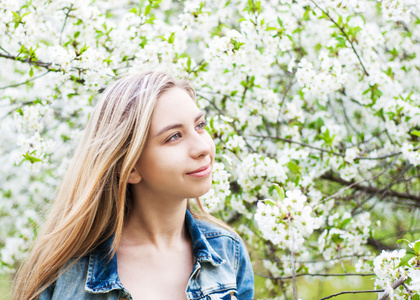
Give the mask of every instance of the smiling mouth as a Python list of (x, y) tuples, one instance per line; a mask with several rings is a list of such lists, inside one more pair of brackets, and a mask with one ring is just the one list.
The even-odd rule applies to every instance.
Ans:
[(210, 163), (209, 165), (205, 166), (188, 173), (186, 173), (187, 175), (195, 177), (206, 177), (210, 175), (212, 171)]

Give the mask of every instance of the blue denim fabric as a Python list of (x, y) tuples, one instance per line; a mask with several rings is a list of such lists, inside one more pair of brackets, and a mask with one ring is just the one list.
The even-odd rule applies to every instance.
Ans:
[[(193, 300), (204, 299), (235, 299), (246, 300), (253, 299), (254, 293), (254, 278), (250, 259), (241, 239), (236, 235), (213, 224), (203, 221), (193, 219), (189, 211), (186, 211), (186, 225), (192, 238), (195, 263), (187, 285), (186, 292), (187, 299)], [(39, 300), (90, 299), (132, 299), (129, 291), (124, 288), (119, 278), (117, 270), (117, 258), (116, 254), (110, 261), (108, 254), (112, 241), (112, 237), (89, 254), (76, 262), (70, 261), (67, 265), (71, 265), (50, 287), (43, 291)]]

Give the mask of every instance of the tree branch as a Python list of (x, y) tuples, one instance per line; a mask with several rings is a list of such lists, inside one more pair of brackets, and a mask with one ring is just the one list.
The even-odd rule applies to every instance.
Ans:
[(410, 194), (406, 193), (402, 193), (389, 189), (381, 189), (373, 187), (356, 184), (353, 183), (342, 179), (338, 177), (334, 177), (332, 173), (333, 172), (328, 172), (320, 177), (320, 178), (342, 184), (342, 185), (346, 185), (346, 186), (354, 184), (353, 187), (357, 190), (359, 190), (365, 192), (369, 194), (382, 194), (382, 193), (387, 196), (397, 197), (398, 198), (405, 199), (409, 199), (420, 203), (420, 196)]
[[(404, 284), (404, 283), (407, 278), (403, 277), (400, 278), (391, 285), (392, 289), (396, 289), (397, 288), (401, 285)], [(390, 293), (386, 292), (379, 298), (377, 299), (380, 300), (386, 300), (389, 296), (389, 294)]]
[[(334, 277), (353, 276), (373, 276), (376, 274), (374, 273), (340, 273), (336, 274), (322, 273), (298, 273), (300, 274), (295, 274), (295, 277), (301, 277), (305, 276), (316, 277)], [(293, 275), (287, 276), (274, 277), (266, 275), (259, 273), (254, 273), (265, 278), (276, 280), (284, 280), (293, 279)]]
[(363, 69), (364, 73), (368, 76), (369, 76), (369, 74), (366, 69), (364, 65), (361, 60), (361, 59), (354, 46), (353, 43), (345, 32), (343, 28), (325, 11), (314, 1), (312, 0), (310, 1), (327, 16), (342, 33), (350, 44), (352, 49), (360, 63)]
[(372, 238), (368, 238), (367, 243), (367, 244), (375, 247), (380, 250), (387, 250), (391, 251), (396, 249), (396, 247), (389, 246), (383, 243), (378, 240), (376, 240)]
[(396, 159), (394, 159), (393, 163), (389, 165), (386, 169), (372, 177), (367, 179), (363, 179), (363, 180), (357, 182), (353, 182), (352, 184), (346, 186), (338, 191), (334, 194), (328, 197), (323, 199), (321, 202), (324, 202), (332, 198), (336, 198), (339, 194), (348, 189), (351, 188), (356, 185), (373, 180), (377, 178), (388, 171), (391, 167), (393, 167), (396, 161)]
[(31, 78), (23, 82), (17, 84), (7, 85), (9, 86), (0, 87), (0, 90), (10, 88), (17, 87), (21, 85), (23, 85), (35, 80), (44, 76), (50, 72), (51, 72), (51, 70), (47, 70), (46, 72), (38, 76), (34, 77)]
[(384, 292), (384, 290), (366, 290), (362, 291), (345, 291), (334, 294), (331, 295), (320, 299), (321, 300), (329, 299), (340, 295), (347, 294), (351, 294), (368, 293), (373, 293)]
[(68, 18), (70, 13), (73, 9), (73, 5), (72, 3), (68, 9), (67, 13), (66, 13), (62, 28), (60, 33), (59, 44), (60, 45), (61, 45), (62, 37), (67, 21)]
[[(0, 57), (17, 61), (24, 63), (27, 63), (31, 65), (35, 65), (39, 67), (42, 67), (46, 69), (51, 72), (60, 72), (62, 71), (61, 66), (57, 64), (57, 68), (55, 68), (51, 62), (46, 62), (33, 60), (30, 58), (23, 59), (17, 56), (9, 55), (1, 53), (0, 52)], [(76, 67), (71, 67), (71, 69), (74, 69), (80, 71), (85, 71), (89, 69), (87, 69)]]
[(278, 137), (271, 136), (255, 135), (250, 135), (250, 137), (262, 138), (266, 138), (270, 139), (283, 141), (292, 144), (296, 144), (309, 148), (323, 152), (331, 154), (338, 156), (345, 157), (345, 155), (341, 153), (333, 152), (330, 150), (317, 147), (304, 143), (298, 141), (294, 141), (289, 139)]
[(23, 63), (28, 63), (32, 65), (34, 65), (45, 68), (50, 71), (54, 71), (56, 72), (61, 71), (53, 68), (52, 67), (52, 63), (49, 63), (41, 61), (35, 61), (30, 58), (22, 59), (17, 56), (16, 56), (5, 54), (0, 53), (0, 57), (22, 62)]
[[(342, 157), (345, 157), (345, 154), (337, 152), (333, 152), (332, 150), (325, 149), (313, 146), (312, 145), (297, 141), (291, 140), (292, 139), (282, 138), (277, 136), (261, 135), (251, 135), (248, 137), (263, 138), (277, 140), (283, 141), (287, 143), (301, 145), (299, 146), (310, 148), (322, 152)], [(354, 160), (380, 160), (400, 155), (402, 152), (400, 151), (381, 156), (375, 157), (367, 157), (359, 156), (354, 158)], [(420, 147), (415, 147), (412, 151), (416, 151), (420, 149)]]

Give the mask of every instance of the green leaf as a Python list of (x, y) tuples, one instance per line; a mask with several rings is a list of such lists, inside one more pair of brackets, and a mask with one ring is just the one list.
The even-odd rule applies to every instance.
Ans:
[(80, 35), (80, 31), (78, 31), (74, 33), (74, 38), (76, 38)]
[(20, 16), (16, 13), (17, 12), (11, 11), (14, 17), (14, 20), (20, 20)]
[(368, 93), (369, 91), (370, 93), (370, 88), (366, 89), (365, 91), (363, 91), (362, 95), (364, 95)]
[(188, 57), (187, 64), (188, 69), (191, 70), (191, 57)]
[(285, 193), (283, 188), (277, 185), (275, 185), (275, 188), (277, 192), (279, 200), (282, 201), (285, 197)]
[[(269, 187), (269, 194), (273, 197), (277, 198), (280, 202), (281, 201), (285, 198), (285, 194), (284, 189), (277, 184), (275, 183)], [(276, 193), (272, 193), (275, 191), (276, 191)]]
[(407, 253), (404, 257), (402, 257), (399, 265), (397, 266), (400, 267), (406, 265), (407, 265), (408, 261), (414, 257), (415, 255), (411, 253)]
[(32, 164), (36, 162), (38, 162), (42, 161), (42, 160), (34, 156), (31, 155), (34, 154), (35, 151), (34, 151), (30, 153), (27, 152), (27, 153), (22, 156), (24, 157), (23, 161), (28, 161)]
[(269, 206), (274, 206), (277, 204), (275, 202), (269, 199), (265, 199), (264, 202), (266, 204), (271, 205)]
[(61, 137), (64, 143), (65, 142), (67, 141), (72, 139), (68, 136), (63, 134), (61, 134)]
[(338, 235), (339, 234), (334, 234), (332, 235), (331, 236), (331, 240), (336, 244), (340, 244), (345, 240)]
[(305, 265), (301, 265), (296, 271), (296, 273), (309, 273), (309, 270)]
[(150, 4), (146, 6), (145, 11), (145, 15), (147, 16), (151, 11), (152, 7)]
[(410, 132), (410, 134), (420, 137), (420, 131), (419, 131), (414, 130)]
[(414, 296), (413, 294), (412, 300), (420, 300), (420, 298), (419, 294), (415, 294)]
[(406, 242), (408, 244), (412, 243), (406, 239), (399, 239), (395, 242), (398, 244), (402, 242)]
[(352, 218), (349, 218), (345, 219), (340, 223), (338, 227), (339, 229), (343, 229), (351, 222)]
[(420, 253), (419, 254), (420, 246), (420, 240), (418, 241), (414, 244), (414, 245), (413, 249), (416, 255), (419, 255)]
[(277, 17), (277, 21), (280, 26), (280, 27), (284, 27), (283, 24), (282, 19), (281, 21), (280, 17)]
[(136, 7), (132, 8), (128, 11), (135, 14), (137, 14), (137, 12), (138, 12)]
[(290, 161), (287, 165), (290, 171), (294, 172), (292, 173), (300, 174), (300, 168), (302, 167), (300, 167), (295, 163), (292, 161)]
[(343, 20), (343, 19), (342, 15), (338, 15), (338, 19), (337, 24), (340, 25), (342, 24)]
[(214, 125), (214, 119), (215, 118), (211, 117), (209, 122), (209, 126), (213, 132), (215, 130)]
[(303, 20), (305, 21), (309, 20), (310, 17), (309, 14), (311, 11), (309, 8), (307, 8), (303, 15)]
[(23, 112), (21, 108), (19, 108), (15, 111), (18, 113), (22, 116), (23, 116)]
[(32, 67), (29, 72), (30, 77), (33, 77), (34, 73), (34, 69)]
[(81, 49), (80, 48), (79, 55), (80, 55), (84, 53), (89, 47), (85, 44), (84, 45)]
[(168, 43), (172, 44), (174, 42), (175, 36), (175, 32), (172, 32), (169, 38), (168, 39)]

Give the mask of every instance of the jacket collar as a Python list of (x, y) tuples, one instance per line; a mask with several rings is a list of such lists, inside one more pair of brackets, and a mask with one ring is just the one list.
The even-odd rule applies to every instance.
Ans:
[[(91, 293), (101, 293), (108, 292), (115, 289), (121, 289), (127, 292), (123, 287), (119, 278), (117, 268), (117, 256), (116, 254), (109, 260), (111, 245), (115, 236), (113, 235), (89, 254), (89, 263), (85, 287), (85, 290)], [(201, 262), (208, 262), (214, 266), (218, 266), (226, 262), (224, 261), (211, 246), (200, 229), (189, 211), (187, 209), (185, 217), (185, 223), (192, 239), (193, 255), (196, 261)]]
[(186, 213), (185, 222), (191, 236), (193, 245), (193, 255), (196, 260), (200, 262), (208, 262), (215, 266), (219, 266), (225, 262), (217, 253), (211, 246), (199, 228), (197, 224), (189, 211), (187, 209)]

